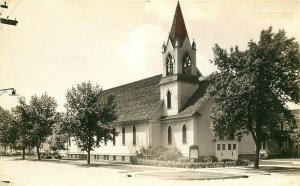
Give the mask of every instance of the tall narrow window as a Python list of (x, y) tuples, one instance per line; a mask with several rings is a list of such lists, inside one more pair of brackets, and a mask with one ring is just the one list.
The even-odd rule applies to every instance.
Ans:
[(182, 143), (185, 144), (187, 143), (187, 136), (186, 129), (187, 131), (186, 126), (185, 124), (184, 124), (182, 128)]
[(125, 145), (125, 127), (123, 125), (122, 132), (122, 144)]
[(133, 127), (133, 145), (136, 145), (136, 128), (134, 124)]
[(166, 76), (173, 75), (173, 72), (174, 60), (171, 54), (168, 54), (166, 58)]
[(168, 128), (168, 143), (169, 145), (172, 144), (172, 130), (170, 125)]
[(183, 57), (182, 66), (182, 73), (185, 74), (191, 74), (191, 69), (192, 71), (191, 66), (191, 59), (189, 54), (187, 53), (185, 53)]
[(171, 108), (171, 93), (169, 90), (167, 93), (167, 108)]

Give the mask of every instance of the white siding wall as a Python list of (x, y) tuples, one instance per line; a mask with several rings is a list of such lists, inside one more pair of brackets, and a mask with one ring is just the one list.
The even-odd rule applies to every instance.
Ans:
[(238, 143), (239, 149), (238, 149), (239, 154), (254, 154), (255, 152), (255, 143), (251, 135), (244, 135), (240, 142)]
[(211, 103), (213, 101), (209, 100), (200, 111), (200, 116), (196, 116), (194, 117), (195, 125), (196, 130), (195, 131), (196, 140), (195, 144), (199, 146), (199, 154), (200, 156), (211, 155), (215, 155), (215, 146), (214, 137), (210, 128), (210, 119), (209, 119)]
[[(171, 147), (169, 148), (175, 147), (179, 149), (184, 156), (188, 156), (189, 154), (189, 147), (194, 144), (193, 122), (192, 122), (191, 118), (189, 118), (184, 120), (178, 121), (165, 121), (165, 122), (161, 124), (161, 130), (162, 136), (161, 145), (164, 147)], [(187, 126), (187, 143), (184, 144), (183, 141), (182, 128), (184, 124)], [(171, 126), (172, 130), (172, 143), (170, 146), (168, 143), (168, 127)]]
[(187, 102), (198, 88), (199, 87), (197, 83), (178, 82), (178, 96), (180, 99), (178, 101), (178, 107), (180, 111), (184, 105), (185, 107), (185, 105)]
[[(212, 100), (209, 100), (200, 111), (201, 116), (195, 117), (195, 129), (196, 127), (195, 134), (196, 138), (196, 143), (199, 147), (199, 152), (200, 156), (211, 155), (215, 155), (215, 144), (214, 140), (218, 137), (214, 137), (211, 128), (210, 130), (211, 122), (211, 121), (209, 117), (210, 113), (210, 108), (212, 104)], [(254, 154), (254, 148), (253, 150), (254, 142), (250, 135), (244, 135), (244, 136), (240, 142), (238, 142), (238, 153), (241, 154)]]
[[(133, 145), (133, 126), (132, 124), (122, 125), (117, 126), (116, 128), (117, 132), (119, 132), (118, 136), (116, 136), (116, 143), (114, 146), (112, 141), (107, 141), (107, 145), (104, 144), (104, 142), (101, 143), (99, 148), (95, 148), (91, 153), (92, 154), (113, 155), (136, 155), (136, 151), (138, 151), (139, 152), (141, 148), (146, 147), (148, 142), (147, 136), (148, 128), (146, 123), (141, 123), (143, 124), (136, 124), (136, 145)], [(72, 141), (71, 145), (69, 148), (69, 153), (85, 153), (80, 151), (75, 142), (76, 141)], [(125, 145), (122, 144), (122, 127), (124, 126), (125, 128)]]
[[(172, 83), (167, 83), (160, 86), (160, 92), (161, 96), (160, 96), (162, 100), (164, 100), (166, 112), (167, 115), (176, 115), (178, 112), (178, 99), (179, 101), (178, 92), (178, 82), (170, 82)], [(171, 108), (168, 109), (167, 106), (167, 92), (170, 91), (171, 93)]]

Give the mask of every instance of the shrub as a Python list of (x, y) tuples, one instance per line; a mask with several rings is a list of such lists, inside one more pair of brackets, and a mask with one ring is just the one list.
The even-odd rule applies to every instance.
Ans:
[(132, 158), (131, 156), (131, 163), (136, 165), (139, 164), (139, 160), (142, 160), (137, 157), (133, 156)]
[(52, 159), (52, 156), (51, 155), (47, 155), (46, 154), (45, 159)]
[(178, 149), (174, 148), (168, 148), (158, 147), (160, 148), (151, 149), (151, 147), (148, 151), (148, 155), (149, 159), (157, 160), (170, 161), (176, 161), (180, 158), (182, 158), (182, 154), (181, 153)]
[(286, 148), (282, 149), (282, 152), (281, 153), (283, 158), (291, 158), (295, 156), (295, 154), (292, 148)]
[(238, 166), (249, 166), (251, 162), (249, 160), (243, 159), (239, 159), (235, 161), (235, 165)]
[(55, 155), (54, 158), (57, 159), (62, 159), (62, 156), (58, 154), (59, 155)]
[(218, 158), (215, 156), (204, 156), (203, 160), (201, 161), (206, 162), (218, 162)]
[(205, 156), (203, 160), (203, 162), (212, 162), (212, 158), (209, 156)]
[(229, 160), (214, 162), (197, 162), (177, 161), (169, 161), (153, 160), (137, 159), (136, 164), (150, 166), (170, 167), (183, 168), (189, 168), (193, 169), (204, 168), (210, 168), (223, 167), (242, 166), (247, 166), (251, 163), (249, 162), (251, 161), (243, 159), (239, 159), (235, 161), (233, 160)]
[(181, 157), (176, 160), (179, 162), (189, 162), (189, 159), (185, 157)]

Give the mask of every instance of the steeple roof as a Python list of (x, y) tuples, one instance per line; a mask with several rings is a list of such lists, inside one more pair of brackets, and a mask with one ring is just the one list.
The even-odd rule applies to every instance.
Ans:
[(188, 37), (187, 31), (184, 20), (181, 9), (179, 2), (178, 0), (178, 2), (172, 24), (171, 30), (169, 34), (169, 38), (171, 41), (173, 47), (175, 47), (176, 42), (178, 39), (178, 46), (181, 46), (185, 38)]

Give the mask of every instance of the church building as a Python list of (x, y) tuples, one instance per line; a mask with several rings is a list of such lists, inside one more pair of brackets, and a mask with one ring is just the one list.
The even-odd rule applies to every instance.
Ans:
[[(131, 158), (142, 152), (143, 149), (160, 147), (177, 148), (186, 158), (191, 157), (191, 147), (196, 147), (199, 157), (208, 156), (215, 156), (219, 159), (237, 159), (238, 157), (251, 156), (255, 155), (255, 145), (251, 136), (245, 136), (240, 140), (223, 140), (214, 136), (210, 127), (211, 122), (209, 117), (210, 113), (210, 108), (213, 103), (213, 100), (204, 95), (209, 84), (208, 78), (203, 76), (196, 66), (196, 43), (190, 41), (181, 9), (180, 4), (178, 3), (166, 44), (162, 47), (162, 59), (163, 70), (162, 74), (151, 77), (117, 87), (106, 90), (103, 92), (114, 94), (116, 97), (118, 118), (116, 124), (117, 136), (113, 136), (113, 140), (102, 143), (100, 147), (91, 152), (91, 160), (98, 160), (121, 161), (129, 162)], [(76, 145), (75, 141), (71, 140), (68, 144), (68, 151), (67, 153), (69, 158), (78, 158), (86, 156), (86, 152), (80, 150)]]

